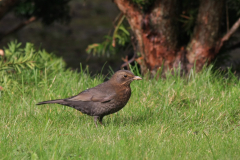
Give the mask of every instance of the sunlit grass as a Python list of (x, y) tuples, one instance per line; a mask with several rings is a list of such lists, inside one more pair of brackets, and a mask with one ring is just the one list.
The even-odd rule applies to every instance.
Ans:
[(240, 84), (237, 78), (233, 76), (226, 78), (216, 73), (212, 73), (209, 68), (202, 72), (196, 75), (193, 71), (189, 76), (182, 78), (177, 75), (172, 76), (170, 75), (163, 79), (158, 80), (145, 78), (141, 81), (136, 81), (131, 84), (132, 91), (132, 95), (127, 105), (122, 110), (115, 114), (104, 117), (103, 122), (105, 126), (96, 128), (92, 117), (80, 113), (80, 112), (68, 107), (55, 104), (51, 104), (40, 106), (34, 105), (38, 102), (51, 99), (67, 98), (80, 92), (81, 91), (103, 82), (103, 76), (90, 77), (86, 72), (77, 73), (68, 71), (62, 72), (55, 75), (46, 75), (38, 71), (30, 73), (24, 73), (16, 77), (17, 81), (22, 81), (21, 85), (17, 84), (10, 86), (3, 86), (4, 90), (0, 92), (0, 159), (116, 159), (238, 159), (240, 155), (240, 91), (239, 93)]

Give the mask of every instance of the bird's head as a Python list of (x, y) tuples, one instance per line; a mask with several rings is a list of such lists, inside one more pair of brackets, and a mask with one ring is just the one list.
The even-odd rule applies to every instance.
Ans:
[(117, 71), (111, 78), (110, 81), (118, 85), (126, 85), (124, 86), (128, 85), (126, 86), (130, 85), (130, 83), (134, 80), (141, 80), (142, 78), (138, 76), (135, 76), (131, 71), (125, 70), (121, 70)]

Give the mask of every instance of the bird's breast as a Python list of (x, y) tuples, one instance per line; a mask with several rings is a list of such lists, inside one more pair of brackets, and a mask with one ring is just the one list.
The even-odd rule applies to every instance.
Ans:
[(101, 116), (111, 114), (116, 112), (122, 109), (127, 103), (131, 95), (131, 88), (129, 87), (121, 87), (123, 88), (118, 88), (118, 90), (116, 90), (116, 96), (110, 101), (101, 103), (102, 102), (92, 103), (95, 105), (96, 103), (96, 105), (100, 103), (100, 107), (99, 106), (93, 107), (93, 115), (99, 115)]
[(128, 101), (131, 95), (131, 88), (130, 87), (128, 88), (123, 88), (119, 91), (121, 92), (118, 92), (116, 99), (116, 101), (117, 101), (122, 104), (125, 105)]

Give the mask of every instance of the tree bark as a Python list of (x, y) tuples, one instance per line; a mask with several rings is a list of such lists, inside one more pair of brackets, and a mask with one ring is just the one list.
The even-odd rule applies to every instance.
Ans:
[(199, 8), (197, 20), (192, 38), (187, 48), (187, 58), (189, 63), (187, 67), (189, 69), (188, 70), (194, 66), (194, 63), (197, 71), (200, 71), (205, 64), (211, 62), (216, 55), (215, 48), (217, 44), (219, 37), (220, 24), (223, 10), (224, 0), (201, 0), (200, 6)]
[(140, 64), (142, 73), (150, 71), (153, 75), (161, 68), (164, 73), (170, 69), (176, 68), (180, 66), (182, 71), (188, 72), (194, 65), (196, 62), (197, 71), (200, 71), (206, 62), (210, 62), (215, 57), (216, 53), (214, 52), (217, 41), (219, 37), (220, 23), (220, 18), (222, 15), (224, 0), (201, 0), (196, 25), (192, 37), (187, 47), (184, 46), (180, 47), (178, 41), (178, 18), (180, 14), (178, 9), (180, 0), (156, 0), (154, 5), (147, 13), (143, 13), (139, 8), (128, 0), (114, 0), (118, 7), (126, 17), (138, 42), (138, 50), (141, 54), (141, 57), (136, 60)]
[(149, 70), (154, 74), (162, 67), (163, 70), (170, 69), (172, 68), (177, 56), (177, 47), (178, 29), (178, 25), (176, 25), (177, 19), (176, 21), (177, 13), (176, 8), (178, 7), (177, 0), (157, 0), (152, 9), (151, 12), (143, 14), (139, 9), (127, 0), (114, 0), (120, 10), (124, 13), (131, 27), (131, 28), (135, 35), (138, 42), (138, 49), (142, 57), (138, 59), (138, 63), (140, 63), (141, 69), (144, 74)]

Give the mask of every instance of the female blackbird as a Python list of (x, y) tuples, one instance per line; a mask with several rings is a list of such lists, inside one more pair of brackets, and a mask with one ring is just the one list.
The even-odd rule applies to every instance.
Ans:
[(125, 106), (129, 99), (131, 95), (131, 91), (130, 84), (133, 80), (141, 80), (142, 78), (138, 76), (135, 76), (132, 72), (125, 70), (119, 70), (107, 81), (94, 87), (81, 92), (77, 95), (69, 98), (46, 101), (40, 102), (36, 105), (48, 104), (51, 103), (55, 103), (65, 105), (76, 109), (82, 112), (83, 113), (94, 117), (94, 121), (97, 128), (97, 119), (102, 126), (102, 120), (105, 115), (108, 115), (116, 112), (120, 110)]

